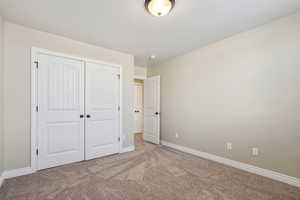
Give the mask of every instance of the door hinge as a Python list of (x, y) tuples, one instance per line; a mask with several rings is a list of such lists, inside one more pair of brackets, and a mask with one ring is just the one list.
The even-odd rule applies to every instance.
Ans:
[(36, 107), (36, 112), (40, 111), (39, 110), (39, 107), (37, 105)]
[(120, 79), (120, 74), (117, 74), (118, 79)]
[(37, 148), (36, 150), (36, 154), (38, 157), (39, 153), (39, 150)]
[(36, 65), (37, 70), (39, 66), (39, 62), (37, 61), (34, 62)]
[(118, 141), (120, 142), (120, 137), (118, 137)]

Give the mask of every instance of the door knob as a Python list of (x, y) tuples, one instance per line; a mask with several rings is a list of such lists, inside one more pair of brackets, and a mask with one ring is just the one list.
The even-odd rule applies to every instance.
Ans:
[(88, 114), (87, 115), (86, 117), (89, 118), (92, 116)]
[(83, 116), (81, 113), (80, 118), (84, 118), (84, 114)]

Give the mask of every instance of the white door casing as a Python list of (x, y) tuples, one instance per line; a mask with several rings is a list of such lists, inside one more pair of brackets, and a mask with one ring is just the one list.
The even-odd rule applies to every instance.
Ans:
[(141, 83), (135, 83), (134, 88), (134, 115), (135, 129), (135, 133), (142, 133), (143, 131), (144, 124), (143, 107), (143, 84)]
[(39, 67), (38, 72), (38, 87), (37, 91), (38, 95), (38, 142), (39, 146), (38, 165), (38, 169), (43, 169), (79, 161), (84, 160), (84, 119), (79, 117), (84, 113), (84, 62), (77, 60), (50, 55), (40, 54), (38, 56)]
[(144, 140), (157, 144), (161, 143), (160, 142), (160, 76), (155, 76), (144, 80)]
[(86, 62), (86, 107), (85, 105), (86, 113), (85, 144), (85, 156), (86, 160), (92, 159), (112, 154), (119, 153), (120, 127), (119, 123), (120, 115), (119, 109), (120, 89), (120, 69), (98, 63)]
[[(52, 81), (52, 90), (55, 89), (57, 94), (55, 97), (59, 99), (53, 100), (61, 110), (58, 114), (57, 112), (58, 117), (53, 120), (58, 121), (62, 119), (70, 125), (68, 122), (74, 120), (74, 124), (79, 123), (80, 134), (85, 129), (84, 125), (85, 118), (80, 118), (80, 114), (84, 116), (85, 96), (85, 80), (85, 63), (96, 63), (118, 69), (120, 76), (119, 95), (119, 102), (120, 106), (118, 122), (119, 128), (118, 136), (120, 137), (119, 147), (121, 150), (122, 144), (122, 139), (121, 135), (122, 125), (122, 66), (116, 64), (103, 62), (55, 52), (43, 49), (32, 47), (31, 52), (31, 60), (32, 64), (31, 71), (31, 137), (31, 171), (33, 172), (37, 170), (75, 162), (85, 159), (84, 149), (85, 151), (85, 133), (79, 135), (81, 141), (78, 146), (78, 148), (74, 147), (70, 152), (66, 149), (73, 145), (71, 140), (64, 143), (60, 139), (60, 143), (55, 142), (56, 146), (49, 147), (55, 150), (60, 150), (63, 152), (57, 154), (50, 151), (50, 156), (43, 158), (43, 153), (50, 149), (42, 143), (45, 141), (39, 141), (44, 139), (45, 132), (40, 132), (46, 129), (47, 121), (56, 117), (48, 118), (50, 117), (40, 119), (42, 115), (47, 115), (47, 113), (42, 114), (44, 107), (42, 104), (47, 104), (45, 99), (41, 99), (41, 96), (47, 96), (45, 89), (41, 89), (47, 86), (48, 83), (46, 74), (42, 67), (43, 67), (44, 63), (41, 58), (43, 56), (53, 57), (59, 60), (59, 62), (55, 61), (56, 64), (66, 65), (70, 67), (64, 67), (59, 71), (66, 71), (63, 76), (55, 76), (55, 78), (60, 81), (60, 88), (57, 88), (57, 85), (53, 86), (56, 81)], [(69, 74), (70, 68), (74, 67), (76, 72), (72, 72), (80, 74), (80, 83), (77, 87), (79, 87), (78, 91), (84, 91), (76, 93), (74, 91), (68, 92), (62, 97), (58, 95), (63, 93), (73, 84), (67, 84), (73, 82), (66, 79), (71, 79)], [(71, 111), (70, 107), (75, 107), (75, 105), (69, 105), (67, 104), (73, 101), (69, 101), (76, 95), (80, 96), (80, 109)], [(75, 112), (78, 119), (71, 119), (65, 120), (65, 117), (69, 114), (73, 116)], [(57, 103), (59, 101), (67, 102), (66, 109), (61, 109), (61, 105)], [(63, 81), (69, 86), (63, 86), (61, 77), (67, 77)], [(82, 69), (76, 69), (76, 64), (80, 63)], [(39, 163), (45, 163), (45, 158), (50, 160), (46, 161), (46, 164), (42, 165)], [(59, 132), (59, 130), (57, 129), (51, 132)], [(60, 59), (64, 60), (65, 58), (66, 63), (62, 62)], [(53, 116), (57, 113), (51, 111)], [(76, 83), (72, 86), (76, 89)], [(65, 137), (69, 139), (69, 136), (61, 135)], [(54, 73), (60, 73), (58, 70)], [(52, 97), (52, 106), (54, 105)], [(69, 130), (72, 129), (69, 125)], [(65, 159), (64, 156), (69, 158)], [(61, 90), (65, 90), (62, 93)], [(39, 109), (37, 110), (37, 105)]]

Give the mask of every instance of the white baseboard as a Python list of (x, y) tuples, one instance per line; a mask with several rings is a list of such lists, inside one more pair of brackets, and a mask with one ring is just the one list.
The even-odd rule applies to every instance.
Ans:
[(292, 185), (298, 187), (300, 187), (300, 179), (295, 177), (293, 177), (283, 174), (269, 170), (261, 168), (251, 165), (232, 160), (207, 153), (196, 150), (186, 147), (171, 143), (165, 141), (161, 141), (161, 144), (177, 150), (191, 154), (197, 156), (210, 160), (218, 162), (226, 165), (246, 171), (252, 173), (266, 177), (275, 180)]
[(125, 153), (130, 152), (135, 150), (135, 147), (133, 146), (128, 146), (130, 147), (122, 148), (120, 152), (121, 153)]
[(7, 179), (16, 177), (26, 175), (31, 174), (35, 172), (36, 172), (33, 168), (29, 167), (25, 167), (27, 168), (13, 169), (15, 170), (4, 171), (2, 175), (2, 176), (3, 179)]
[(0, 174), (0, 189), (4, 181), (3, 176), (3, 174)]
[[(15, 170), (4, 171), (0, 177), (0, 187), (1, 185), (5, 179), (13, 178), (16, 177), (31, 174), (36, 172), (36, 170), (30, 167), (25, 167), (27, 168), (13, 169)], [(122, 148), (120, 153), (123, 153), (130, 152), (135, 150), (135, 147), (133, 146), (129, 146), (131, 147)]]
[(6, 171), (3, 172), (1, 176), (0, 174), (0, 189), (5, 179), (13, 178), (15, 177), (31, 174), (35, 172), (35, 170), (29, 167), (25, 168), (23, 168), (17, 169)]

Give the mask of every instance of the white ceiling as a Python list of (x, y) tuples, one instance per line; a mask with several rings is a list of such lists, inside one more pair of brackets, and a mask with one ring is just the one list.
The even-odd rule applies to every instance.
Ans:
[(117, 50), (135, 55), (136, 64), (140, 66), (145, 66), (153, 61), (149, 61), (148, 57), (153, 54), (157, 55), (156, 62), (187, 52), (193, 49), (198, 48), (214, 41), (220, 40), (234, 34), (268, 22), (276, 18), (288, 15), (300, 10), (300, 0), (177, 0), (174, 10), (167, 16), (159, 18), (152, 17), (144, 10), (144, 0), (20, 0), (0, 0), (0, 14), (10, 21), (34, 28), (92, 44)]

